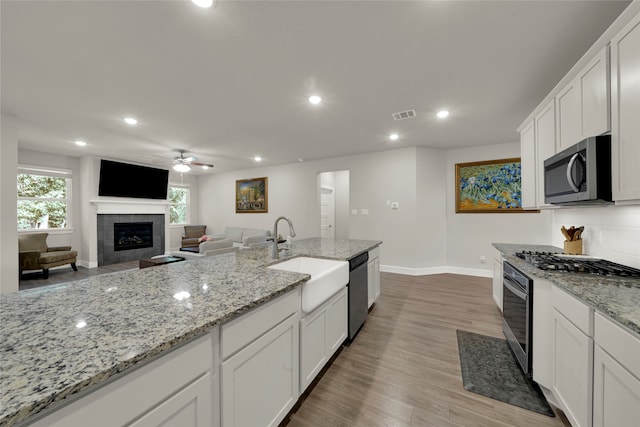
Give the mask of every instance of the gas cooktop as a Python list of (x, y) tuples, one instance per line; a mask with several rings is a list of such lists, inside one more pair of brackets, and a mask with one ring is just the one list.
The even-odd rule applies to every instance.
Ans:
[(530, 263), (541, 270), (577, 273), (585, 273), (599, 275), (629, 277), (640, 278), (640, 270), (595, 257), (577, 256), (568, 255), (550, 252), (524, 251), (515, 253), (516, 256)]

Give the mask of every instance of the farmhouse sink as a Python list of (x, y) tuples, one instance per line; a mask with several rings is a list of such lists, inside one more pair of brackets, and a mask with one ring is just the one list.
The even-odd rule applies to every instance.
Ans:
[(310, 312), (327, 300), (337, 292), (349, 282), (349, 266), (348, 262), (305, 257), (297, 257), (268, 267), (272, 269), (308, 274), (312, 277), (302, 285), (302, 311), (306, 313)]

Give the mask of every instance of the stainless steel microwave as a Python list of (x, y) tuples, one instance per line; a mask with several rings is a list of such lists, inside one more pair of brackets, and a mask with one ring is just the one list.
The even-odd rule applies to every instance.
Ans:
[(611, 202), (612, 198), (611, 177), (611, 143), (610, 134), (596, 137), (590, 137), (558, 153), (544, 161), (544, 177), (545, 203), (558, 204), (583, 204), (590, 203), (594, 204)]

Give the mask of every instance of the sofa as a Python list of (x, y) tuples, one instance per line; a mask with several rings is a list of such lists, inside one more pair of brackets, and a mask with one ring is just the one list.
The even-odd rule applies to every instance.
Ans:
[(270, 230), (235, 227), (225, 227), (223, 233), (219, 234), (207, 235), (208, 239), (215, 241), (224, 239), (233, 241), (233, 247), (238, 247), (243, 249), (248, 248), (253, 244), (265, 242), (271, 235)]
[(209, 240), (201, 242), (198, 246), (199, 250), (197, 253), (193, 252), (178, 251), (171, 254), (172, 256), (181, 257), (187, 259), (195, 259), (209, 256), (213, 256), (238, 251), (239, 248), (233, 246), (233, 241), (226, 239), (219, 240)]

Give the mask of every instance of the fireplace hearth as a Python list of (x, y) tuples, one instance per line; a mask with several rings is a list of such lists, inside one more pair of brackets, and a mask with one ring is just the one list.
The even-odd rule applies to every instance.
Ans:
[(114, 251), (131, 250), (141, 248), (153, 247), (153, 222), (131, 222), (129, 223), (114, 223)]

